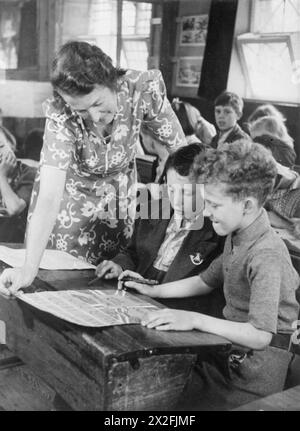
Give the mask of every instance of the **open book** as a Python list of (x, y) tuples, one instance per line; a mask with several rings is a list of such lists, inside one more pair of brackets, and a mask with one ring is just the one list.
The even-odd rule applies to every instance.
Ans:
[(82, 290), (48, 291), (33, 293), (24, 293), (20, 291), (16, 297), (21, 300), (40, 310), (44, 311), (69, 322), (88, 327), (101, 327), (136, 323), (140, 323), (145, 314), (150, 311), (157, 310), (158, 307), (137, 296), (132, 295), (127, 292), (125, 296), (116, 293), (116, 289), (107, 289), (105, 290)]

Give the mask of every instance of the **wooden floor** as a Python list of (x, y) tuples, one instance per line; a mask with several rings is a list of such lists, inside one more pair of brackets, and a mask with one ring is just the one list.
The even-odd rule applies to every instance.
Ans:
[(0, 345), (0, 410), (5, 411), (46, 411), (69, 410), (68, 406), (63, 403), (56, 395), (54, 391), (33, 373), (27, 366), (23, 364), (7, 349)]

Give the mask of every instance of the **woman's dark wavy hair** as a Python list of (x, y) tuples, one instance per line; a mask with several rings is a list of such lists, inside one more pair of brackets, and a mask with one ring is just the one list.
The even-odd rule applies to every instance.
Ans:
[(249, 140), (243, 139), (229, 144), (224, 144), (221, 149), (208, 149), (197, 157), (194, 164), (194, 170), (196, 178), (202, 182), (213, 184), (222, 183), (226, 185), (226, 194), (230, 195), (234, 200), (240, 200), (251, 196), (257, 199), (259, 205), (263, 206), (273, 189), (277, 172), (277, 168), (275, 160), (269, 150), (265, 148), (260, 144), (254, 143)]
[(77, 41), (69, 41), (60, 48), (53, 61), (52, 66), (51, 82), (53, 87), (55, 97), (59, 100), (59, 96), (57, 90), (72, 96), (88, 95), (94, 88), (96, 84), (104, 86), (114, 91), (118, 78), (126, 73), (124, 69), (117, 68), (113, 66), (111, 58), (107, 55), (98, 47), (85, 42)]
[(167, 172), (171, 169), (173, 169), (181, 176), (189, 177), (194, 178), (194, 174), (193, 167), (196, 157), (198, 156), (208, 148), (205, 144), (199, 143), (195, 143), (180, 148), (176, 151), (168, 156), (168, 158), (165, 164), (164, 170), (161, 176), (160, 183), (166, 182), (166, 178)]

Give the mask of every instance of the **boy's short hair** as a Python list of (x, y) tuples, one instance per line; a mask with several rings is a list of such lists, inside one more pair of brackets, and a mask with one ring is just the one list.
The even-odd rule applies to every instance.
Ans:
[(259, 205), (263, 206), (272, 191), (277, 173), (277, 169), (276, 162), (269, 150), (258, 144), (245, 139), (241, 139), (232, 143), (223, 145), (221, 149), (209, 149), (196, 158), (194, 166), (195, 176), (202, 182), (214, 184), (219, 183), (226, 185), (226, 193), (231, 196), (234, 200), (240, 200), (249, 197), (253, 197), (257, 199)]
[(194, 180), (194, 163), (197, 157), (202, 153), (204, 153), (208, 146), (202, 143), (195, 143), (185, 146), (181, 147), (176, 151), (168, 156), (160, 182), (164, 182), (166, 179), (166, 174), (170, 169), (174, 169), (176, 173), (181, 176), (190, 177), (191, 180)]
[(232, 92), (226, 91), (224, 91), (216, 98), (214, 103), (214, 107), (219, 106), (224, 106), (228, 105), (232, 107), (235, 111), (237, 115), (240, 118), (242, 116), (244, 104), (242, 98), (236, 94)]

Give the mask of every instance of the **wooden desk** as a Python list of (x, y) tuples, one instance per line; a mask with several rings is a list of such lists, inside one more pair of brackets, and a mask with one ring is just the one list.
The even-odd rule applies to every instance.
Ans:
[[(137, 325), (125, 325), (106, 328), (85, 328), (68, 323), (46, 313), (40, 311), (18, 300), (10, 300), (0, 297), (0, 317), (6, 324), (6, 345), (15, 354), (52, 388), (75, 410), (166, 410), (173, 409), (176, 403), (198, 354), (203, 355), (210, 349), (226, 349), (231, 345), (228, 341), (220, 337), (195, 331), (185, 332), (160, 332)], [(88, 281), (95, 276), (93, 271), (49, 271), (41, 270), (33, 285), (35, 289), (44, 290), (86, 289)], [(0, 273), (7, 266), (1, 262)], [(111, 287), (111, 283), (105, 283)]]
[(233, 411), (300, 411), (300, 385), (299, 385), (285, 391), (275, 394), (269, 396), (252, 402), (248, 404), (241, 406)]

